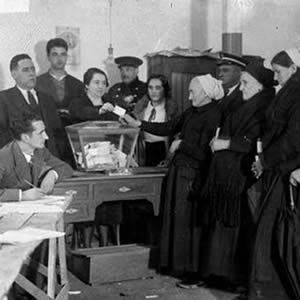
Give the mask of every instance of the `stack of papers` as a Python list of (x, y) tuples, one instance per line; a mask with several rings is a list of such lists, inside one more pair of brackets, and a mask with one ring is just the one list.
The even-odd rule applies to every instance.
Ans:
[(27, 201), (13, 202), (2, 202), (0, 205), (1, 214), (13, 213), (17, 212), (18, 213), (46, 213), (59, 212), (63, 212), (63, 208), (65, 197), (63, 196), (44, 196), (42, 199), (38, 200)]

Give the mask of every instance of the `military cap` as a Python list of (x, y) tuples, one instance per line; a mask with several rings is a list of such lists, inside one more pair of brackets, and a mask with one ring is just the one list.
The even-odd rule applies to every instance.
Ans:
[(237, 65), (241, 67), (245, 68), (248, 62), (243, 58), (239, 56), (227, 53), (221, 52), (220, 54), (220, 58), (217, 64), (220, 65)]
[(118, 66), (119, 67), (126, 65), (127, 66), (132, 66), (137, 68), (138, 67), (141, 65), (142, 65), (143, 61), (140, 59), (136, 57), (130, 56), (123, 56), (115, 58), (115, 62)]

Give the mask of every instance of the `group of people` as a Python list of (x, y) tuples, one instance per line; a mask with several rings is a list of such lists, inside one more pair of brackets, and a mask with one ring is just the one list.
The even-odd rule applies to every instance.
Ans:
[[(297, 299), (290, 286), (277, 249), (281, 247), (275, 237), (280, 211), (288, 206), (290, 196), (288, 192), (290, 183), (295, 186), (299, 183), (300, 141), (299, 137), (300, 123), (299, 81), (300, 53), (299, 49), (293, 48), (279, 53), (273, 57), (271, 63), (273, 71), (257, 61), (249, 63), (240, 57), (225, 54), (219, 62), (218, 75), (220, 81), (208, 74), (194, 77), (189, 86), (189, 99), (192, 103), (191, 107), (174, 119), (163, 123), (153, 123), (127, 115), (123, 117), (128, 125), (140, 128), (144, 132), (158, 135), (175, 137), (168, 150), (173, 154), (168, 172), (162, 214), (162, 225), (160, 243), (160, 270), (183, 279), (177, 285), (183, 288), (193, 288), (207, 285), (218, 286), (240, 294), (237, 299)], [(275, 92), (275, 84), (279, 84), (279, 92)]]
[[(72, 175), (72, 169), (68, 164), (75, 165), (64, 127), (73, 123), (91, 120), (120, 120), (113, 111), (116, 105), (126, 108), (127, 114), (119, 121), (141, 129), (138, 146), (137, 157), (140, 164), (146, 166), (156, 166), (163, 161), (169, 167), (163, 192), (159, 246), (160, 250), (160, 271), (180, 278), (179, 286), (185, 288), (214, 284), (241, 293), (239, 299), (295, 299), (280, 265), (279, 255), (276, 251), (274, 236), (280, 210), (287, 205), (289, 185), (297, 186), (300, 181), (300, 100), (300, 50), (295, 48), (278, 52), (271, 61), (272, 70), (267, 68), (260, 62), (249, 62), (238, 56), (222, 53), (217, 68), (217, 79), (209, 74), (196, 76), (190, 81), (189, 92), (190, 108), (178, 115), (176, 104), (172, 100), (168, 79), (162, 74), (152, 74), (145, 83), (138, 79), (138, 69), (143, 60), (131, 56), (115, 58), (119, 67), (122, 81), (109, 88), (109, 80), (105, 72), (98, 68), (88, 68), (83, 77), (83, 82), (68, 74), (65, 69), (67, 58), (68, 44), (62, 39), (56, 38), (48, 41), (46, 49), (50, 65), (49, 71), (37, 77), (32, 59), (26, 54), (19, 54), (12, 58), (10, 65), (11, 74), (16, 83), (15, 87), (0, 92), (0, 148), (0, 200), (32, 200), (52, 191), (56, 182)], [(103, 203), (96, 211), (96, 221), (101, 228), (102, 244), (107, 245), (107, 226), (118, 224), (123, 220), (120, 204), (114, 202), (113, 207)], [(279, 84), (279, 91), (275, 91), (275, 84)]]

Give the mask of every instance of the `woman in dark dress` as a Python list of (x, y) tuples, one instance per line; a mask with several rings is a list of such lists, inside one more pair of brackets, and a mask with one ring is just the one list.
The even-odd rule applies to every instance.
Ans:
[(260, 64), (251, 63), (242, 73), (240, 89), (242, 92), (243, 104), (229, 114), (224, 116), (220, 125), (220, 131), (219, 136), (214, 137), (210, 144), (213, 156), (209, 171), (209, 175), (201, 194), (203, 206), (200, 212), (200, 220), (204, 225), (202, 240), (202, 248), (200, 268), (200, 274), (204, 278), (214, 275), (214, 283), (222, 286), (234, 288), (247, 283), (247, 276), (249, 272), (247, 268), (247, 260), (249, 266), (249, 250), (251, 243), (251, 224), (247, 204), (246, 191), (255, 180), (251, 170), (251, 164), (254, 160), (257, 139), (262, 135), (262, 124), (266, 107), (270, 104), (275, 95), (274, 82), (274, 73)]
[(108, 85), (108, 80), (107, 76), (103, 70), (96, 68), (91, 68), (86, 71), (84, 75), (83, 80), (85, 87), (85, 93), (79, 98), (74, 99), (70, 102), (69, 109), (71, 119), (73, 123), (84, 121), (97, 120), (118, 120), (118, 116), (112, 113), (114, 107), (111, 103), (106, 100), (106, 93)]
[(253, 254), (252, 269), (250, 281), (250, 291), (247, 299), (268, 299), (277, 300), (294, 299), (289, 293), (290, 289), (286, 283), (286, 279), (285, 275), (279, 267), (279, 258), (276, 249), (278, 248), (274, 239), (275, 235), (276, 222), (279, 210), (284, 204), (288, 196), (287, 194), (290, 163), (300, 154), (300, 72), (299, 68), (300, 64), (300, 50), (295, 48), (280, 52), (272, 59), (271, 64), (281, 88), (269, 107), (266, 114), (265, 132), (262, 141), (263, 152), (259, 156), (259, 160), (253, 163), (252, 169), (257, 177), (262, 176), (263, 187), (261, 201), (258, 211), (258, 221)]
[(211, 155), (209, 143), (216, 131), (220, 118), (219, 107), (216, 100), (221, 99), (224, 94), (221, 82), (215, 79), (210, 74), (193, 78), (189, 86), (189, 99), (192, 103), (192, 107), (189, 108), (178, 117), (171, 121), (166, 123), (152, 123), (133, 119), (126, 114), (125, 119), (129, 125), (140, 128), (145, 131), (158, 135), (174, 135), (179, 133), (179, 138), (173, 141), (169, 151), (174, 153), (168, 172), (162, 212), (162, 228), (160, 246), (160, 264), (161, 270), (177, 276), (184, 276), (198, 271), (200, 228), (194, 223), (198, 196), (198, 192), (203, 181), (206, 177)]
[[(118, 120), (118, 116), (112, 112), (115, 106), (105, 100), (105, 95), (108, 85), (108, 78), (103, 70), (96, 68), (89, 68), (84, 75), (83, 80), (85, 87), (85, 93), (79, 98), (75, 99), (70, 102), (69, 111), (72, 122), (93, 121), (99, 120), (104, 121), (109, 121)], [(99, 242), (100, 246), (107, 246), (109, 242), (109, 231), (113, 232), (115, 236), (115, 243), (119, 243), (119, 225), (122, 221), (122, 204), (117, 201), (115, 202), (107, 202), (100, 205), (96, 208), (95, 219), (95, 223), (99, 236)]]

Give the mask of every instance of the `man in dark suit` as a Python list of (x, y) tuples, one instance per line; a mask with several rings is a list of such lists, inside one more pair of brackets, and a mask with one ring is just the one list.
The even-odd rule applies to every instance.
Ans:
[(218, 68), (217, 73), (218, 77), (222, 82), (225, 94), (224, 98), (220, 102), (221, 109), (224, 117), (225, 117), (232, 112), (236, 110), (239, 106), (243, 104), (242, 94), (239, 88), (240, 86), (240, 80), (242, 71), (246, 68), (247, 62), (242, 57), (231, 54), (225, 53), (221, 53), (220, 61), (219, 59), (218, 64)]
[(68, 44), (64, 39), (60, 38), (55, 38), (49, 40), (46, 46), (48, 60), (50, 64), (50, 68), (47, 72), (42, 74), (37, 77), (36, 89), (52, 97), (55, 103), (62, 122), (63, 126), (69, 125), (70, 123), (69, 112), (68, 112), (70, 101), (74, 99), (79, 98), (84, 91), (84, 85), (81, 81), (67, 73), (65, 69), (67, 61), (68, 53)]
[(147, 91), (146, 83), (139, 80), (138, 75), (138, 68), (143, 62), (142, 60), (136, 57), (130, 56), (123, 56), (115, 59), (115, 63), (119, 66), (121, 77), (122, 82), (117, 83), (110, 88), (108, 92), (107, 97), (109, 101), (130, 111), (133, 109), (137, 101), (145, 95)]
[(35, 68), (29, 55), (25, 54), (20, 54), (13, 57), (10, 63), (10, 68), (11, 74), (16, 83), (15, 87), (2, 91), (0, 94), (0, 147), (2, 147), (14, 138), (13, 137), (10, 128), (11, 123), (20, 117), (23, 112), (34, 112), (40, 114), (46, 126), (47, 133), (50, 138), (47, 142), (47, 147), (53, 155), (60, 156), (59, 142), (61, 133), (61, 123), (56, 111), (55, 105), (52, 99), (47, 95), (35, 90), (36, 78)]
[(25, 113), (14, 121), (11, 126), (11, 131), (15, 139), (0, 150), (0, 201), (14, 201), (35, 200), (40, 198), (45, 194), (51, 193), (56, 182), (71, 176), (73, 172), (72, 168), (68, 165), (52, 155), (45, 147), (45, 142), (48, 138), (43, 120), (39, 115), (29, 113)]

